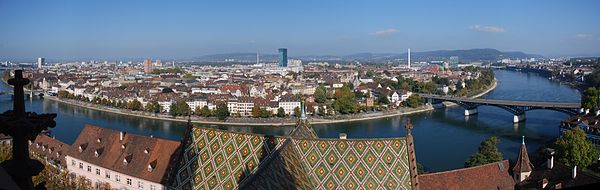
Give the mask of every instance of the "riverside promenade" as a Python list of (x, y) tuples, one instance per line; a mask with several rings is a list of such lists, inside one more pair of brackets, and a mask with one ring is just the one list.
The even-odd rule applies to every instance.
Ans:
[[(317, 116), (308, 118), (311, 124), (326, 124), (350, 122), (378, 119), (398, 116), (430, 111), (434, 109), (431, 105), (426, 105), (416, 108), (400, 108), (392, 110), (369, 112), (356, 114), (342, 115), (335, 117), (322, 118)], [(188, 122), (188, 117), (174, 117), (167, 114), (157, 114), (141, 111), (135, 111), (104, 106), (75, 100), (61, 99), (55, 96), (44, 97), (44, 101), (53, 101), (94, 110), (136, 117), (169, 121), (180, 122)], [(280, 118), (257, 118), (235, 117), (228, 117), (225, 121), (221, 121), (213, 117), (209, 117), (211, 118), (192, 116), (192, 123), (212, 125), (250, 126), (292, 126), (296, 124), (296, 117)], [(484, 91), (469, 98), (477, 98), (486, 94), (495, 89), (497, 85), (497, 80), (492, 85)], [(446, 105), (450, 107), (455, 105)]]

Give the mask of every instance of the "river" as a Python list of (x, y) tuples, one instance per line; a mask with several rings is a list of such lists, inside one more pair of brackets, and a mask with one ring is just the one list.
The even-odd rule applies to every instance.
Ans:
[[(526, 112), (526, 122), (516, 124), (512, 123), (512, 114), (499, 108), (487, 106), (481, 106), (478, 115), (465, 117), (462, 107), (453, 107), (409, 115), (373, 120), (334, 124), (314, 125), (317, 134), (323, 138), (337, 138), (340, 133), (347, 133), (349, 138), (379, 138), (405, 136), (406, 134), (403, 123), (406, 118), (410, 118), (414, 126), (413, 133), (418, 162), (424, 165), (428, 171), (440, 171), (461, 168), (470, 155), (476, 152), (480, 142), (490, 136), (498, 136), (501, 140), (499, 147), (503, 154), (505, 159), (515, 159), (521, 140), (521, 136), (526, 136), (526, 144), (531, 155), (540, 145), (557, 137), (559, 122), (567, 117), (567, 114), (546, 110), (537, 110)], [(126, 116), (87, 109), (47, 100), (34, 99), (26, 101), (27, 110), (42, 113), (58, 113), (56, 120), (58, 126), (52, 129), (52, 134), (58, 139), (69, 144), (75, 141), (85, 124), (90, 124), (127, 132), (176, 140), (181, 139), (186, 123), (156, 120)], [(499, 84), (496, 89), (481, 98), (495, 99), (570, 102), (578, 102), (580, 98), (580, 92), (568, 86), (553, 82), (536, 74), (502, 70), (494, 70)], [(285, 135), (291, 131), (291, 127), (221, 126), (208, 126), (227, 130), (275, 135)], [(0, 98), (0, 111), (12, 109), (12, 102), (7, 97)], [(5, 90), (11, 88), (2, 82), (0, 89)]]

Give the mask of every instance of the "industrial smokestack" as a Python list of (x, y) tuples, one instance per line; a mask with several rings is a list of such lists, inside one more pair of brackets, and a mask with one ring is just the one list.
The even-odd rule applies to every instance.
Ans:
[(409, 47), (408, 49), (408, 69), (410, 69), (411, 65), (410, 67), (411, 61), (411, 51)]

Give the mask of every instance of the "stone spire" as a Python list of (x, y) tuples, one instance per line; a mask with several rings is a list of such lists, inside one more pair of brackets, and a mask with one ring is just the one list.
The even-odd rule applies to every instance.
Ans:
[(407, 136), (406, 136), (408, 151), (408, 157), (410, 165), (409, 172), (410, 170), (411, 180), (411, 186), (413, 190), (418, 190), (419, 188), (419, 184), (417, 168), (416, 156), (415, 152), (414, 145), (413, 137), (411, 133), (411, 128), (412, 130), (413, 126), (409, 118), (406, 123), (405, 127), (407, 131)]
[(297, 121), (296, 127), (294, 128), (290, 134), (290, 137), (301, 138), (309, 138), (313, 139), (318, 138), (315, 131), (314, 130), (310, 124), (307, 118), (304, 99), (302, 99), (301, 102), (301, 117)]
[(526, 179), (531, 174), (533, 166), (530, 161), (528, 155), (524, 139), (524, 136), (522, 136), (522, 143), (520, 147), (520, 151), (517, 157), (517, 160), (515, 165), (513, 169), (514, 179), (519, 182), (520, 182)]
[(13, 109), (0, 114), (0, 133), (8, 135), (12, 137), (12, 158), (1, 163), (0, 166), (4, 168), (14, 181), (23, 190), (34, 189), (32, 180), (32, 176), (36, 176), (43, 170), (44, 166), (41, 162), (30, 158), (29, 153), (29, 147), (28, 140), (34, 141), (40, 132), (49, 128), (53, 128), (56, 124), (54, 120), (57, 114), (38, 114), (34, 112), (26, 112), (24, 100), (24, 86), (30, 83), (28, 79), (23, 77), (23, 70), (15, 70), (14, 77), (6, 82), (14, 87), (14, 91)]

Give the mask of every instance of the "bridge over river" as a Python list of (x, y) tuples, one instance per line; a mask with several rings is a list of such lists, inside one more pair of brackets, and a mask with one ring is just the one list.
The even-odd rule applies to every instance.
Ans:
[(477, 107), (482, 106), (494, 106), (508, 111), (514, 114), (513, 121), (515, 124), (525, 120), (525, 112), (527, 111), (541, 109), (552, 110), (574, 115), (582, 112), (581, 104), (577, 102), (550, 102), (528, 101), (499, 100), (497, 99), (474, 99), (461, 97), (445, 96), (426, 94), (418, 94), (423, 98), (427, 99), (430, 104), (439, 104), (443, 102), (450, 102), (455, 103), (465, 108), (465, 116), (473, 115), (478, 113)]

